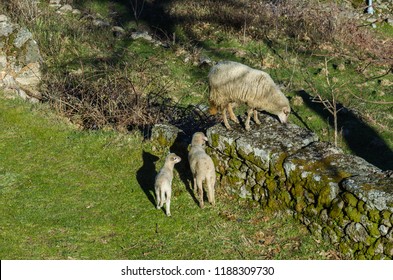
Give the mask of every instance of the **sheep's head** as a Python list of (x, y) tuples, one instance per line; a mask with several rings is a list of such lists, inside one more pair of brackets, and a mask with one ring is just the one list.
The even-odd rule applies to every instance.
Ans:
[(204, 146), (205, 142), (209, 141), (208, 140), (208, 139), (203, 132), (197, 132), (193, 134), (191, 145), (194, 146)]
[(179, 163), (181, 161), (181, 157), (178, 156), (174, 153), (170, 153), (169, 155), (168, 153), (167, 160), (167, 161), (171, 162), (173, 164)]
[(289, 106), (284, 106), (282, 109), (277, 115), (281, 123), (287, 123), (289, 115), (291, 110)]

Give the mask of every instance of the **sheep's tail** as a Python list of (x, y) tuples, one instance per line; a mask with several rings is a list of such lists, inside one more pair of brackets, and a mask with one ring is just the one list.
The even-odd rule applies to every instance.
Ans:
[(208, 101), (210, 102), (209, 113), (212, 115), (216, 115), (218, 113), (218, 109), (216, 104), (211, 100)]

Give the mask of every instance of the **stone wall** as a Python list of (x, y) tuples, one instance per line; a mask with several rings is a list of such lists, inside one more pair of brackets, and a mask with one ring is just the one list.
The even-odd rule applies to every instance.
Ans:
[(347, 154), (328, 143), (320, 142), (315, 134), (293, 124), (283, 125), (271, 117), (266, 116), (262, 118), (262, 125), (248, 133), (239, 127), (238, 130), (228, 131), (220, 124), (208, 129), (209, 146), (208, 151), (215, 163), (220, 182), (218, 186), (247, 199), (252, 199), (259, 202), (262, 208), (274, 211), (289, 210), (316, 235), (335, 244), (346, 257), (360, 259), (393, 259), (393, 177), (391, 172), (384, 172), (359, 157)]
[(31, 101), (36, 102), (41, 98), (41, 94), (39, 92), (39, 85), (41, 78), (41, 71), (40, 71), (42, 59), (40, 53), (37, 42), (34, 40), (31, 32), (25, 28), (11, 22), (10, 21), (7, 16), (0, 14), (0, 89), (7, 91), (15, 92), (23, 98)]

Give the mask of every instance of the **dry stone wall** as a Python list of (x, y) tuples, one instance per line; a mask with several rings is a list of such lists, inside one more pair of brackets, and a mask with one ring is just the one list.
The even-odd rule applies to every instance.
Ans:
[(384, 172), (359, 157), (348, 154), (326, 142), (320, 142), (315, 134), (294, 124), (282, 125), (272, 117), (264, 116), (260, 126), (249, 132), (242, 130), (227, 131), (221, 124), (208, 129), (209, 147), (208, 152), (214, 160), (220, 180), (219, 186), (244, 198), (258, 201), (263, 208), (275, 211), (289, 210), (316, 235), (335, 244), (346, 257), (361, 259), (393, 259), (393, 178), (391, 172)]
[(36, 102), (41, 98), (41, 94), (39, 92), (39, 85), (41, 78), (41, 66), (42, 60), (37, 42), (35, 41), (31, 32), (25, 28), (11, 22), (7, 16), (0, 14), (0, 89), (15, 92), (23, 98), (31, 101)]

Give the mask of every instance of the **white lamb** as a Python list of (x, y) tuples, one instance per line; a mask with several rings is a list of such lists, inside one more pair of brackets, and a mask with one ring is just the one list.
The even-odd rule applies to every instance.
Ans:
[(166, 216), (171, 216), (170, 209), (170, 204), (172, 187), (173, 173), (174, 165), (182, 160), (180, 157), (173, 153), (170, 153), (166, 158), (164, 165), (160, 171), (157, 175), (155, 181), (155, 190), (157, 202), (157, 209), (160, 209), (163, 205), (165, 203)]
[(216, 176), (214, 164), (211, 158), (206, 154), (205, 149), (205, 144), (208, 140), (206, 136), (202, 132), (198, 132), (193, 135), (191, 145), (188, 156), (191, 171), (193, 175), (194, 192), (199, 192), (199, 204), (202, 209), (204, 207), (203, 194), (203, 184), (204, 180), (207, 190), (207, 194), (208, 200), (214, 207), (215, 203), (215, 186)]
[(286, 123), (291, 110), (288, 100), (271, 78), (270, 75), (260, 70), (254, 69), (240, 63), (228, 61), (224, 61), (219, 63), (212, 67), (208, 76), (210, 95), (209, 99), (210, 103), (210, 113), (215, 115), (219, 109), (223, 116), (224, 123), (227, 129), (231, 129), (227, 119), (226, 112), (228, 111), (230, 117), (234, 122), (239, 123), (234, 113), (232, 108), (235, 104), (244, 103), (249, 107), (245, 124), (245, 129), (249, 132), (251, 114), (254, 113), (254, 119), (255, 123), (260, 124), (257, 110), (264, 110), (269, 113), (277, 115), (281, 123)]

